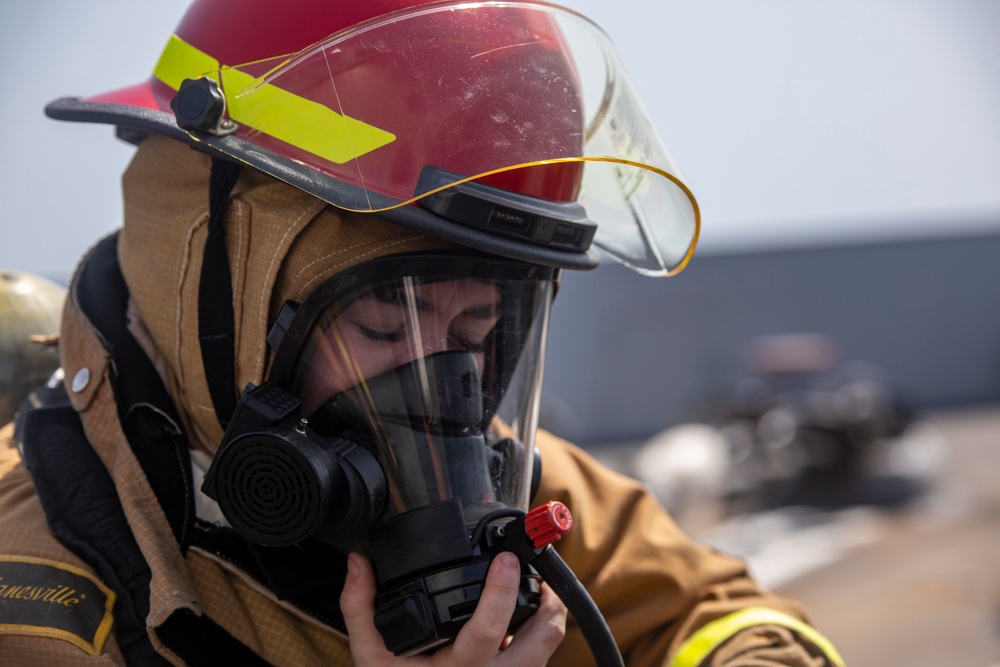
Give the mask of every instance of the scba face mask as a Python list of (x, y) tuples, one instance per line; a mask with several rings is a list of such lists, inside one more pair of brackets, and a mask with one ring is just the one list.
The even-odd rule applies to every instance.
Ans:
[[(498, 547), (490, 521), (525, 514), (537, 465), (534, 446), (547, 320), (559, 270), (513, 261), (466, 255), (392, 256), (353, 268), (330, 279), (301, 304), (286, 303), (269, 337), (276, 356), (267, 383), (247, 387), (206, 478), (205, 492), (217, 500), (230, 525), (250, 539), (266, 546), (287, 546), (310, 538), (346, 551), (359, 550), (372, 557), (380, 584), (377, 623), (390, 649), (398, 653), (420, 652), (451, 639), (474, 608), (489, 564)], [(540, 582), (538, 575), (526, 567), (514, 627), (537, 608)]]

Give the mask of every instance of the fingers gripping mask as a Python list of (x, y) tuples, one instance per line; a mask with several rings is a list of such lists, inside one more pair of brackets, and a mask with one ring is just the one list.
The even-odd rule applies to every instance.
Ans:
[[(535, 466), (534, 441), (546, 323), (559, 270), (483, 256), (425, 254), (384, 258), (348, 270), (326, 281), (301, 304), (287, 302), (269, 336), (276, 355), (267, 382), (247, 387), (206, 478), (205, 491), (217, 501), (232, 526), (258, 543), (278, 547), (312, 539), (346, 550), (360, 549), (372, 557), (380, 583), (378, 623), (390, 648), (398, 653), (418, 652), (450, 639), (474, 608), (478, 590), (492, 556), (482, 528), (492, 517), (517, 515), (527, 510)], [(523, 612), (514, 616), (517, 625), (538, 605), (539, 577), (527, 571), (522, 583)], [(418, 608), (421, 630), (412, 632), (415, 603)]]

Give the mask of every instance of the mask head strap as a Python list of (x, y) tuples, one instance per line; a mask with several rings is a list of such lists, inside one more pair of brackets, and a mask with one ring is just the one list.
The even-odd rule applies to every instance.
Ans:
[(234, 314), (232, 281), (226, 246), (224, 220), (231, 192), (239, 177), (241, 165), (227, 160), (213, 159), (209, 187), (209, 220), (199, 285), (199, 339), (203, 364), (214, 408), (221, 426), (225, 429), (236, 408), (235, 369)]

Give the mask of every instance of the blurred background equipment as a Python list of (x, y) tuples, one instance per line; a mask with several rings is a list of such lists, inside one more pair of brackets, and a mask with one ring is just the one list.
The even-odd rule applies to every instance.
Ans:
[(870, 363), (839, 363), (838, 345), (831, 337), (817, 333), (759, 337), (748, 346), (747, 365), (751, 373), (721, 381), (699, 394), (676, 424), (652, 438), (637, 451), (632, 474), (649, 485), (686, 529), (703, 528), (707, 508), (712, 508), (716, 519), (747, 512), (794, 506), (836, 509), (857, 505), (896, 506), (917, 500), (930, 490), (946, 456), (946, 445), (933, 426), (921, 420), (893, 394), (890, 381)]
[[(975, 326), (975, 318), (961, 318), (934, 326), (905, 326), (920, 318), (894, 320), (900, 309), (887, 299), (884, 312), (866, 311), (884, 330), (871, 330), (872, 321), (833, 319), (841, 329), (866, 328), (865, 336), (848, 336), (846, 344), (828, 334), (751, 335), (740, 349), (705, 375), (699, 389), (684, 375), (661, 376), (673, 425), (649, 437), (617, 440), (590, 447), (592, 453), (613, 467), (646, 482), (671, 511), (681, 528), (708, 546), (743, 557), (754, 576), (768, 588), (803, 602), (849, 663), (861, 667), (891, 664), (926, 667), (943, 664), (1000, 665), (1000, 569), (995, 566), (1000, 544), (1000, 487), (995, 483), (1000, 464), (1000, 406), (986, 395), (962, 405), (956, 375), (929, 373), (938, 361), (914, 356), (908, 379), (906, 397), (946, 390), (956, 398), (916, 410), (898, 389), (897, 377), (870, 363), (840, 362), (846, 348), (885, 340), (905, 349), (925, 346), (933, 355), (963, 365), (978, 360), (985, 388), (1000, 379), (1000, 338), (991, 326)], [(786, 301), (770, 308), (762, 297), (753, 304), (784, 323), (809, 319), (827, 307), (844, 314), (837, 302), (819, 301), (815, 308), (793, 307)], [(692, 350), (729, 340), (736, 333), (704, 327)], [(952, 296), (970, 300), (969, 315), (990, 289), (969, 281), (967, 293)], [(969, 343), (985, 329), (990, 333), (975, 350), (963, 349), (958, 340)], [(909, 270), (899, 264), (888, 267), (885, 281)], [(789, 278), (788, 284), (807, 291), (816, 285)], [(689, 392), (687, 401), (670, 393), (678, 384)], [(764, 323), (751, 317), (739, 333)], [(572, 426), (563, 403), (559, 423)], [(962, 312), (939, 304), (937, 314)], [(627, 358), (633, 350), (625, 344), (618, 349)], [(844, 294), (854, 309), (860, 298)], [(645, 353), (654, 358), (660, 350), (650, 346)], [(745, 282), (735, 288), (750, 295)]]
[(60, 362), (56, 345), (63, 305), (67, 290), (53, 282), (27, 272), (0, 269), (0, 427), (11, 421), (20, 403), (32, 389), (43, 383), (58, 369)]

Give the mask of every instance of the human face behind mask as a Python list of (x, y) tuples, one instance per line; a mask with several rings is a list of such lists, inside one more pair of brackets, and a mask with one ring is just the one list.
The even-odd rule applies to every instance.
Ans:
[(446, 351), (465, 351), (475, 356), (479, 372), (483, 374), (488, 340), (500, 318), (502, 302), (500, 289), (491, 282), (472, 279), (445, 280), (420, 284), (410, 278), (377, 286), (339, 311), (328, 312), (318, 329), (323, 333), (316, 338), (312, 361), (304, 372), (299, 393), (303, 405), (302, 414), (307, 417), (329, 398), (384, 372), (429, 355)]
[(353, 267), (328, 279), (301, 303), (287, 301), (268, 339), (276, 350), (269, 381), (298, 398), (309, 429), (324, 438), (340, 438), (358, 444), (374, 455), (386, 478), (388, 489), (387, 516), (445, 501), (461, 501), (471, 523), (495, 507), (527, 507), (548, 313), (559, 275), (558, 269), (481, 255), (457, 252), (390, 256)]

